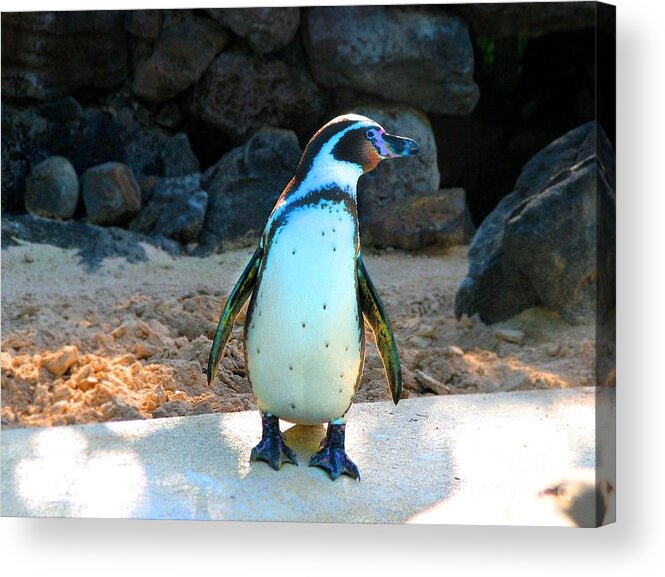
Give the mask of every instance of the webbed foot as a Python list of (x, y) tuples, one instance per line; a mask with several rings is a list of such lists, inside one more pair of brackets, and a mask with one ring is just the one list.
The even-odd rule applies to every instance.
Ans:
[(321, 444), (322, 449), (311, 457), (309, 466), (315, 466), (324, 469), (329, 475), (332, 480), (337, 479), (340, 475), (344, 474), (356, 479), (360, 480), (360, 474), (357, 467), (346, 454), (344, 446), (345, 430), (345, 425), (342, 425), (329, 423), (327, 434)]
[(293, 450), (286, 445), (283, 435), (279, 428), (279, 419), (272, 415), (262, 415), (262, 439), (252, 450), (250, 456), (250, 461), (266, 461), (274, 470), (279, 470), (283, 463), (291, 463), (298, 466), (297, 458)]

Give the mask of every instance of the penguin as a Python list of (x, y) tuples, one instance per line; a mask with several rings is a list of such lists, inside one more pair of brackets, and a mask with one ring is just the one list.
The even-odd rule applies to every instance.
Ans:
[(244, 352), (247, 372), (262, 420), (262, 439), (251, 451), (250, 461), (264, 461), (278, 471), (284, 462), (299, 465), (294, 451), (287, 445), (279, 427), (279, 420), (306, 425), (327, 423), (327, 431), (319, 451), (312, 455), (309, 466), (323, 468), (333, 481), (342, 475), (360, 480), (359, 470), (345, 452), (346, 415), (361, 379), (365, 352), (364, 317), (374, 332), (393, 402), (398, 403), (403, 388), (398, 350), (388, 316), (361, 257), (357, 208), (357, 183), (360, 176), (373, 170), (385, 159), (413, 156), (419, 154), (419, 145), (412, 139), (388, 134), (378, 123), (364, 116), (348, 114), (333, 119), (317, 131), (307, 144), (294, 175), (279, 197), (267, 221), (257, 248), (233, 289), (222, 312), (210, 352), (207, 375), (209, 385), (214, 379), (235, 319), (246, 300), (250, 298), (244, 326)]

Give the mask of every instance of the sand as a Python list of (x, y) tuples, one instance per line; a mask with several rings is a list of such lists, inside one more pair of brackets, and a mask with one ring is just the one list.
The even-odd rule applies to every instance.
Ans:
[[(2, 426), (6, 428), (61, 425), (256, 409), (243, 363), (241, 312), (215, 382), (208, 388), (205, 373), (211, 341), (225, 299), (253, 251), (243, 249), (205, 258), (173, 257), (146, 245), (147, 262), (130, 263), (120, 258), (106, 259), (95, 272), (87, 272), (74, 250), (65, 250), (47, 245), (23, 244), (2, 250)], [(467, 270), (466, 246), (443, 252), (414, 254), (396, 251), (365, 252), (364, 260), (391, 316), (400, 350), (405, 383), (404, 397), (583, 386), (593, 385), (595, 360), (594, 326), (567, 326), (555, 313), (531, 308), (509, 322), (487, 327), (477, 318), (455, 319), (453, 312), (454, 295)], [(384, 373), (370, 331), (364, 374), (355, 403), (389, 399)], [(522, 331), (524, 342), (509, 342), (496, 335), (501, 331)]]

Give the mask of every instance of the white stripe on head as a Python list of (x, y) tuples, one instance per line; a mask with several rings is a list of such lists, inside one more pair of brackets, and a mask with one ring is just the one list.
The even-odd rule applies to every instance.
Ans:
[(332, 136), (321, 148), (313, 160), (306, 177), (296, 188), (292, 190), (283, 203), (277, 205), (271, 214), (266, 224), (265, 231), (269, 230), (272, 222), (283, 210), (305, 196), (311, 191), (328, 188), (335, 186), (348, 193), (355, 201), (357, 182), (363, 171), (362, 167), (357, 164), (336, 159), (333, 155), (334, 148), (344, 135), (368, 122), (374, 124), (370, 119), (357, 115), (350, 114), (333, 119), (329, 124), (333, 124), (345, 120), (357, 120), (355, 122)]
[(344, 120), (357, 120), (355, 122), (332, 136), (321, 148), (312, 161), (311, 165), (306, 177), (292, 193), (287, 201), (287, 205), (301, 198), (311, 191), (332, 186), (336, 186), (350, 193), (355, 198), (357, 182), (363, 171), (362, 167), (358, 164), (334, 158), (333, 151), (335, 147), (345, 134), (365, 124), (372, 123), (370, 119), (357, 115), (348, 115), (336, 118), (333, 122), (338, 122)]

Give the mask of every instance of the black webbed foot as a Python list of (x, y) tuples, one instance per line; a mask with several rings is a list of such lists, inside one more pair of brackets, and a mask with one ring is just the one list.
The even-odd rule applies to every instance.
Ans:
[(345, 432), (345, 425), (340, 425), (329, 423), (326, 436), (321, 444), (322, 449), (311, 457), (309, 466), (315, 466), (324, 469), (329, 475), (332, 480), (337, 479), (340, 475), (344, 474), (356, 479), (360, 480), (360, 474), (357, 467), (346, 454), (344, 446)]
[(297, 458), (293, 450), (286, 445), (283, 435), (279, 428), (279, 419), (272, 415), (262, 415), (262, 439), (252, 450), (250, 456), (250, 461), (257, 461), (261, 460), (267, 462), (274, 470), (279, 470), (283, 463), (291, 463), (298, 466)]

